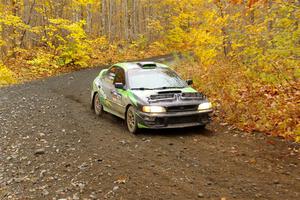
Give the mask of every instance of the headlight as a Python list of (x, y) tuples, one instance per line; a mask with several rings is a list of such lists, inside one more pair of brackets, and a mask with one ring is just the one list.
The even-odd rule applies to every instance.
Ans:
[(150, 113), (161, 113), (166, 112), (166, 109), (164, 107), (158, 106), (143, 106), (142, 109), (143, 112)]
[(206, 103), (202, 103), (198, 106), (198, 110), (207, 110), (212, 108), (212, 104), (209, 102), (204, 102)]

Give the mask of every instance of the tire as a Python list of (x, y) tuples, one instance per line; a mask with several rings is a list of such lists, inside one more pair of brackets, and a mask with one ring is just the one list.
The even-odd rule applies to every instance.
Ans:
[(94, 99), (93, 98), (93, 103), (94, 111), (97, 116), (101, 116), (103, 112), (103, 107), (101, 103), (99, 98), (99, 94), (97, 93), (96, 92)]
[(133, 134), (137, 134), (138, 129), (138, 125), (137, 121), (136, 112), (135, 108), (132, 106), (131, 106), (127, 109), (126, 116), (126, 124), (129, 132)]

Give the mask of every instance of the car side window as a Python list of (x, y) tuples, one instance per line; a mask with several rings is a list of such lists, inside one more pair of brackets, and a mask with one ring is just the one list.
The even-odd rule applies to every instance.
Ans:
[(118, 67), (117, 66), (116, 75), (114, 81), (114, 83), (122, 83), (124, 86), (126, 83), (125, 76), (125, 72), (122, 68)]
[(110, 68), (107, 73), (107, 78), (111, 80), (115, 80), (114, 79), (116, 75), (117, 67), (114, 66)]

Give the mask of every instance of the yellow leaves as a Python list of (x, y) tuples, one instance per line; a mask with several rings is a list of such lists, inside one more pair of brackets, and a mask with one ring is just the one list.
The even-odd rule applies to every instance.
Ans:
[(294, 25), (295, 21), (291, 19), (287, 18), (282, 18), (284, 19), (279, 19), (277, 24), (276, 25), (280, 27), (286, 28), (291, 26)]
[(92, 45), (93, 45), (95, 49), (98, 48), (102, 50), (107, 49), (109, 47), (109, 43), (106, 37), (102, 36), (103, 37), (99, 37), (92, 41)]
[(188, 39), (185, 31), (183, 30), (179, 27), (176, 27), (170, 30), (169, 31), (166, 37), (167, 41), (171, 48), (176, 49), (181, 49), (185, 44), (186, 43), (185, 40)]
[(173, 16), (171, 21), (172, 25), (176, 27), (180, 27), (184, 29), (186, 29), (190, 28), (190, 24), (198, 20), (198, 18), (195, 12), (193, 11), (187, 13), (183, 12), (180, 12), (177, 16)]
[(75, 5), (86, 6), (88, 4), (92, 4), (96, 1), (94, 0), (72, 0)]
[[(0, 36), (0, 47), (4, 46), (6, 43), (4, 39), (3, 40), (1, 35)], [(3, 29), (2, 25), (1, 24), (0, 22), (0, 34), (2, 33)]]
[[(209, 67), (200, 63), (190, 62), (179, 63), (180, 67), (176, 68), (180, 73), (186, 77), (193, 78), (195, 83), (199, 90), (209, 96), (211, 101), (216, 102), (220, 104), (216, 113), (218, 119), (234, 125), (240, 129), (248, 132), (257, 131), (294, 139), (300, 142), (300, 125), (299, 117), (300, 109), (299, 105), (300, 99), (300, 93), (294, 88), (299, 88), (299, 83), (295, 82), (290, 82), (291, 85), (282, 86), (281, 84), (272, 83), (267, 84), (255, 73), (250, 69), (244, 66), (240, 66), (235, 63), (227, 63), (223, 60), (213, 64)], [(254, 73), (250, 77), (249, 74)]]
[[(205, 22), (205, 25), (216, 27), (216, 26), (221, 27), (219, 26), (224, 25), (227, 20), (229, 16), (230, 15), (226, 15), (222, 17), (221, 18), (216, 10), (204, 10), (203, 13), (203, 17), (205, 20), (206, 21), (202, 20)], [(211, 24), (212, 23), (214, 24)]]
[(13, 27), (21, 30), (30, 29), (30, 26), (26, 24), (22, 21), (21, 17), (9, 14), (7, 15), (2, 15), (0, 19), (0, 23), (4, 25)]
[[(86, 34), (83, 28), (83, 26), (85, 23), (84, 21), (76, 22), (72, 22), (68, 20), (59, 18), (60, 19), (49, 19), (50, 24), (47, 28), (48, 30), (47, 34), (51, 37), (53, 36), (57, 39), (62, 42), (67, 42), (61, 34), (64, 31), (67, 31), (67, 37), (68, 39), (77, 40), (77, 41), (86, 38)], [(60, 34), (56, 34), (59, 33), (61, 33)]]
[(193, 44), (195, 45), (194, 50), (195, 53), (197, 57), (198, 57), (202, 64), (207, 66), (212, 64), (215, 62), (215, 58), (219, 55), (219, 49), (222, 44), (222, 37), (217, 37), (216, 34), (211, 33), (211, 32), (204, 29), (205, 30), (193, 30), (194, 37)]
[(49, 22), (56, 25), (61, 25), (65, 26), (71, 24), (71, 22), (69, 20), (61, 18), (57, 18), (59, 19), (49, 19)]
[(142, 49), (143, 44), (144, 46), (145, 38), (142, 37), (137, 39), (137, 41), (133, 41), (131, 45), (128, 45), (127, 41), (120, 41), (116, 43), (110, 43), (106, 37), (102, 36), (91, 41), (90, 43), (92, 50), (89, 62), (89, 64), (94, 66), (97, 65), (105, 65), (109, 63), (115, 63), (126, 60), (130, 60), (143, 59), (155, 56), (168, 54), (169, 52), (166, 50), (165, 43), (158, 41), (151, 43)]
[[(218, 54), (214, 49), (206, 49), (204, 52), (202, 49), (198, 49), (200, 50), (195, 51), (196, 55), (200, 60), (203, 65), (206, 66), (211, 65), (215, 63), (215, 59)], [(207, 67), (204, 68), (207, 69)]]
[(164, 30), (164, 27), (162, 26), (160, 21), (159, 20), (149, 19), (148, 26), (148, 28), (159, 33)]
[(90, 58), (89, 55), (91, 51), (91, 48), (85, 32), (83, 28), (85, 21), (73, 22), (69, 20), (59, 18), (57, 19), (49, 19), (50, 24), (46, 27), (47, 33), (45, 40), (48, 47), (52, 49), (56, 55), (56, 61), (59, 66), (70, 65), (78, 65), (83, 67), (87, 66), (87, 62)]
[(149, 45), (149, 49), (158, 53), (158, 54), (162, 54), (164, 53), (159, 53), (159, 51), (163, 51), (168, 49), (167, 48), (164, 44), (164, 43), (157, 41), (154, 42)]
[(163, 5), (168, 7), (172, 12), (170, 12), (171, 16), (167, 19), (170, 21), (169, 26), (161, 27), (165, 31), (161, 31), (164, 38), (163, 43), (171, 51), (193, 51), (197, 57), (202, 62), (200, 63), (208, 67), (212, 64), (214, 64), (219, 56), (223, 56), (224, 46), (224, 41), (229, 39), (230, 36), (224, 34), (225, 27), (228, 25), (229, 19), (232, 19), (230, 15), (225, 13), (221, 15), (218, 6), (216, 6), (214, 1), (195, 0), (191, 1), (186, 0), (182, 1), (174, 0), (169, 0), (163, 3)]
[(53, 74), (54, 70), (56, 70), (58, 67), (55, 62), (53, 62), (55, 59), (53, 55), (45, 52), (43, 51), (38, 51), (35, 58), (26, 62), (30, 65), (31, 65), (31, 72), (36, 75), (40, 75), (47, 76)]
[(1, 62), (0, 65), (0, 86), (16, 83), (16, 78), (15, 80), (14, 76), (13, 72), (4, 65)]
[(294, 76), (296, 79), (300, 79), (300, 67), (299, 67), (295, 69)]
[(300, 142), (300, 122), (299, 122), (296, 127), (295, 133), (296, 137), (296, 141), (299, 142)]
[(209, 65), (214, 63), (217, 56), (219, 55), (223, 45), (223, 41), (222, 28), (227, 22), (229, 16), (227, 15), (220, 17), (218, 11), (211, 9), (213, 2), (203, 1), (204, 0), (183, 1), (169, 0), (163, 3), (167, 4), (172, 10), (170, 20), (170, 27), (164, 27), (160, 26), (160, 30), (164, 28), (163, 34), (164, 38), (164, 46), (168, 47), (169, 50), (174, 51), (193, 51), (198, 58), (205, 65)]
[[(262, 6), (256, 8), (252, 10), (255, 15), (255, 20), (251, 23), (245, 19), (238, 24), (241, 24), (240, 28), (233, 26), (235, 30), (235, 34), (231, 34), (232, 51), (230, 55), (234, 56), (238, 60), (243, 60), (247, 67), (254, 68), (258, 71), (262, 71), (262, 74), (258, 74), (261, 78), (268, 82), (284, 82), (285, 77), (292, 77), (292, 73), (285, 69), (294, 68), (300, 63), (295, 59), (298, 55), (299, 44), (297, 42), (300, 38), (300, 31), (299, 27), (295, 26), (298, 22), (294, 15), (299, 11), (290, 4), (282, 3), (282, 1), (277, 2), (273, 2), (272, 9)], [(276, 71), (269, 66), (279, 61), (284, 69), (280, 68)], [(237, 23), (233, 18), (231, 23)], [(281, 73), (285, 76), (280, 75)]]

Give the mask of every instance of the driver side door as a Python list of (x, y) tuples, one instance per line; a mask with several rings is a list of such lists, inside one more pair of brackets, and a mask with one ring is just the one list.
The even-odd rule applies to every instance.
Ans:
[[(126, 107), (125, 103), (126, 99), (126, 92), (125, 87), (126, 89), (126, 84), (125, 71), (121, 67), (117, 67), (116, 70), (116, 74), (113, 83), (114, 86), (112, 90), (111, 91), (112, 102), (113, 108), (113, 112), (114, 110), (117, 114), (118, 115), (123, 118), (123, 117), (125, 114)], [(115, 88), (115, 84), (117, 83), (121, 83), (124, 87), (124, 89), (119, 89)]]

